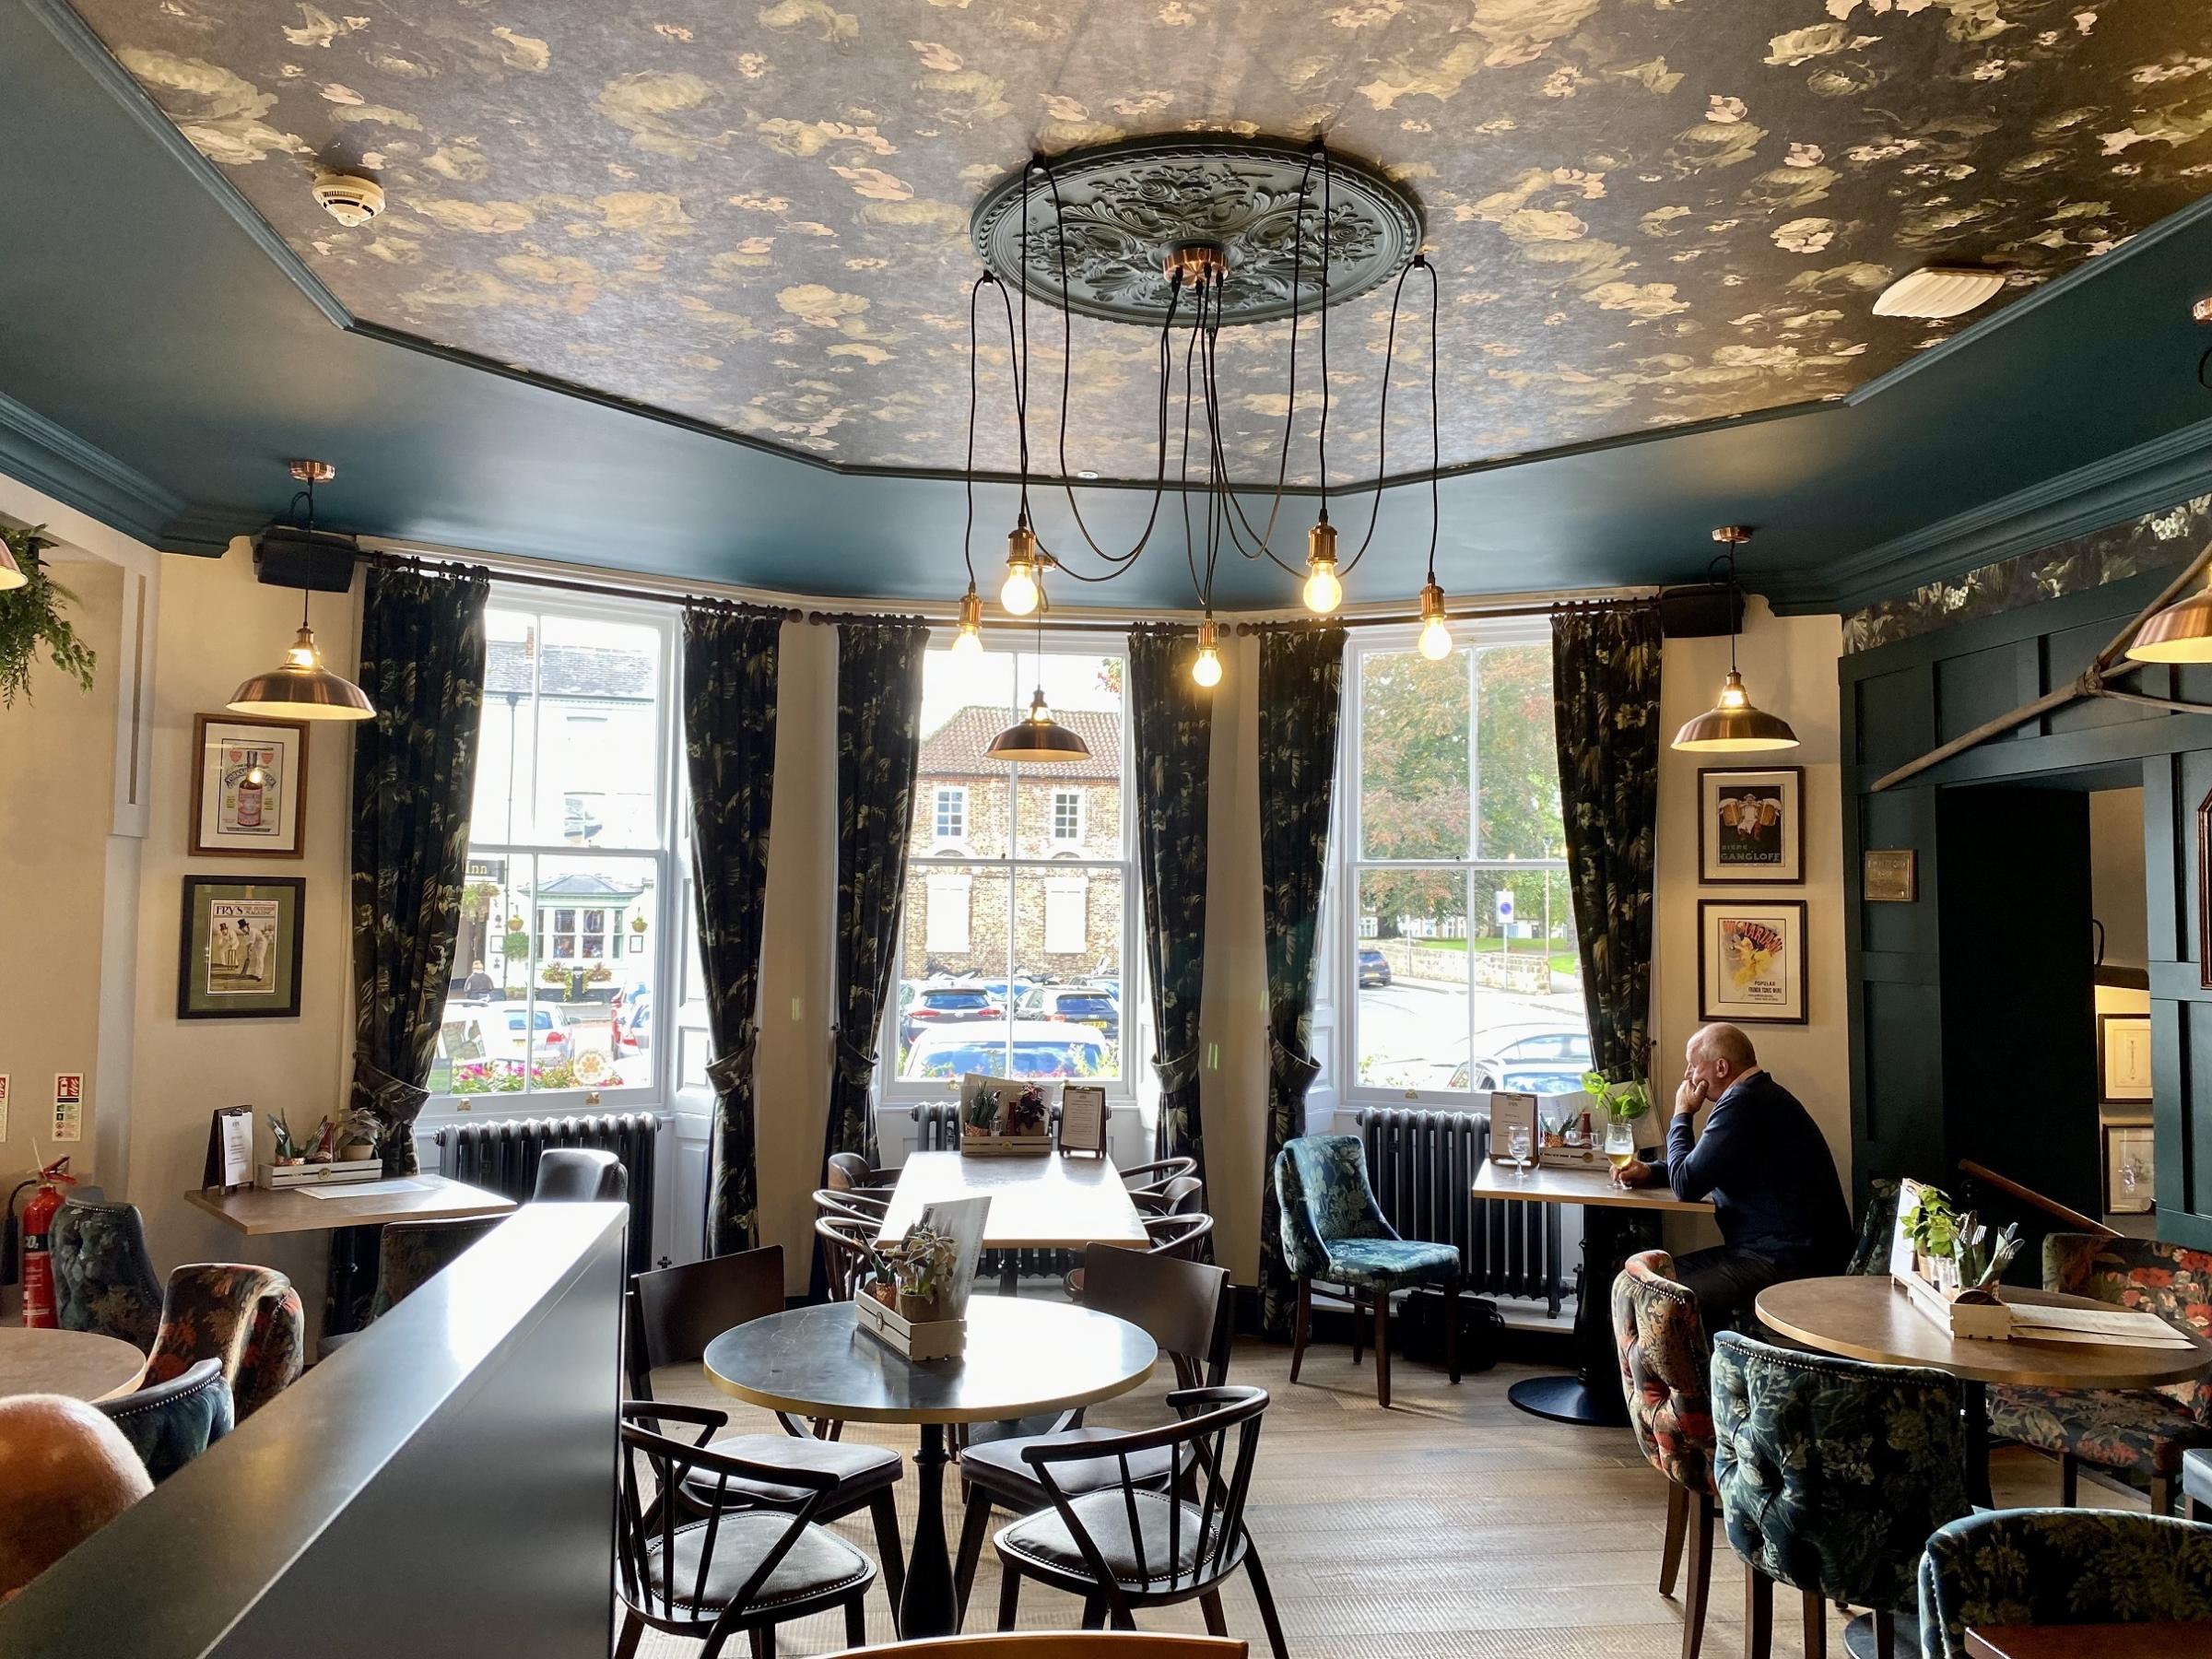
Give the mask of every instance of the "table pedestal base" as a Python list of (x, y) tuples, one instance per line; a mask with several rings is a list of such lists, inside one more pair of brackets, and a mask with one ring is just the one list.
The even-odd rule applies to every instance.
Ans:
[(1549, 1420), (1586, 1426), (1620, 1426), (1628, 1422), (1619, 1377), (1619, 1361), (1610, 1329), (1610, 1288), (1627, 1254), (1654, 1240), (1657, 1229), (1651, 1218), (1606, 1206), (1590, 1206), (1584, 1207), (1583, 1263), (1578, 1271), (1578, 1292), (1572, 1338), (1581, 1368), (1577, 1376), (1528, 1378), (1509, 1388), (1509, 1402), (1519, 1408)]
[(898, 1622), (900, 1641), (954, 1634), (956, 1627), (956, 1600), (943, 1514), (944, 1471), (948, 1460), (944, 1426), (936, 1423), (924, 1423), (914, 1462), (918, 1481), (918, 1516), (908, 1559)]
[(1511, 1385), (1508, 1392), (1509, 1402), (1517, 1408), (1548, 1420), (1584, 1426), (1619, 1426), (1626, 1423), (1625, 1406), (1618, 1385), (1608, 1392), (1589, 1387), (1580, 1377), (1560, 1375), (1526, 1378)]

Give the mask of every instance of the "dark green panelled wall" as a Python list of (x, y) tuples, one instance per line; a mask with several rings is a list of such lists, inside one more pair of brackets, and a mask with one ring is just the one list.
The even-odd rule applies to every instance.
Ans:
[[(1992, 1068), (1987, 1040), (2042, 1042), (2055, 968), (1961, 933), (1969, 903), (1987, 901), (1991, 863), (2006, 855), (1994, 793), (1958, 809), (1969, 786), (2033, 787), (2092, 774), (2099, 787), (2139, 782), (2144, 788), (2159, 1237), (2212, 1249), (2212, 999), (2200, 961), (2196, 810), (2212, 792), (2212, 716), (2164, 712), (2101, 700), (2071, 704), (1877, 795), (1870, 786), (1886, 772), (2053, 688), (2066, 685), (2171, 578), (2170, 569), (1844, 657), (1841, 670), (1854, 1167), (1860, 1182), (1888, 1172), (1947, 1181), (1963, 1156), (1996, 1166), (2008, 1139), (2033, 1143), (2017, 1160), (2029, 1169), (2058, 1157), (2094, 1156), (2093, 1142), (2079, 1140), (2079, 1077)], [(1864, 902), (1860, 853), (1867, 847), (1916, 850), (1919, 897), (1911, 904)], [(2212, 703), (2212, 666), (2146, 669), (2135, 683), (2144, 693)], [(2046, 888), (2030, 869), (2016, 877), (2021, 908), (2062, 907), (2052, 926), (2072, 929), (2077, 870)], [(2018, 1001), (2001, 992), (2007, 974), (2020, 981)], [(2018, 1012), (2016, 1033), (2001, 1030), (2010, 1009)], [(2084, 927), (2079, 961), (2091, 952)]]

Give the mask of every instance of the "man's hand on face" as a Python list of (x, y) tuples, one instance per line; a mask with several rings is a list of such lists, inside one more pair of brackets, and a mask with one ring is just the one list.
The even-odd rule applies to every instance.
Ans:
[(1693, 1113), (1703, 1105), (1706, 1096), (1692, 1079), (1686, 1077), (1678, 1087), (1675, 1100), (1674, 1110), (1677, 1115)]

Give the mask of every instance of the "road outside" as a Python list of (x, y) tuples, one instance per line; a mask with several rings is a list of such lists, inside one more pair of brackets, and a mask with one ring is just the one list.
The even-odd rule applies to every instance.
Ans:
[[(1548, 995), (1530, 995), (1443, 981), (1399, 978), (1391, 985), (1359, 990), (1353, 1035), (1361, 1083), (1377, 1087), (1439, 1088), (1449, 1087), (1452, 1073), (1473, 1054), (1485, 1053), (1484, 1035), (1501, 1027), (1535, 1025), (1582, 1029), (1586, 1016), (1579, 982), (1554, 976), (1555, 992)], [(1470, 1013), (1474, 1041), (1470, 1050)]]

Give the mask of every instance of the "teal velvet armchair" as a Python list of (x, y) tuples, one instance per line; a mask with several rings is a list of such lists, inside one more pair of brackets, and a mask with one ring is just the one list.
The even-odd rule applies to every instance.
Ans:
[(88, 1202), (73, 1198), (62, 1205), (53, 1222), (52, 1254), (58, 1325), (63, 1329), (95, 1333), (124, 1340), (143, 1350), (150, 1348), (160, 1322), (163, 1291), (147, 1247), (143, 1218), (136, 1206), (126, 1203)]
[(1401, 1239), (1382, 1215), (1368, 1179), (1362, 1145), (1355, 1135), (1316, 1135), (1290, 1140), (1277, 1157), (1273, 1172), (1280, 1211), (1281, 1245), (1288, 1270), (1297, 1281), (1297, 1303), (1290, 1382), (1297, 1382), (1311, 1326), (1312, 1286), (1316, 1280), (1345, 1288), (1353, 1302), (1353, 1362), (1359, 1362), (1364, 1318), (1372, 1302), (1378, 1401), (1386, 1409), (1390, 1404), (1389, 1308), (1394, 1291), (1431, 1290), (1444, 1300), (1448, 1363), (1453, 1382), (1460, 1382), (1457, 1345), (1463, 1267), (1456, 1246)]
[(1981, 1513), (1947, 1524), (1928, 1538), (1919, 1568), (1920, 1618), (1924, 1659), (1966, 1659), (1966, 1629), (2009, 1625), (2053, 1626), (2212, 1621), (2212, 1525), (2112, 1510), (2030, 1509)]

